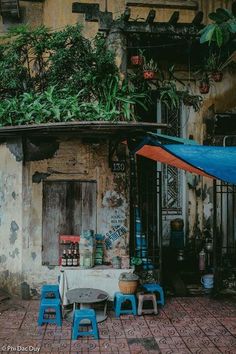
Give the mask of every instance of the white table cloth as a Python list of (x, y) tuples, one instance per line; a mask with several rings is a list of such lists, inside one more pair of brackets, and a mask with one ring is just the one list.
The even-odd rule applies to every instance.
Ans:
[(132, 273), (134, 269), (117, 269), (106, 267), (108, 268), (102, 269), (92, 268), (88, 269), (72, 268), (61, 268), (60, 277), (59, 289), (62, 302), (64, 306), (69, 304), (66, 295), (67, 291), (71, 289), (80, 288), (91, 288), (100, 289), (107, 292), (109, 295), (109, 300), (113, 300), (114, 294), (117, 291), (119, 291), (119, 287), (118, 285), (120, 274), (124, 272), (128, 272)]

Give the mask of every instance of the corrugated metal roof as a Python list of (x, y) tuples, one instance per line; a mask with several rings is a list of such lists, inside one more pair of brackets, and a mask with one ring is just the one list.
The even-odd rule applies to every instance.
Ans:
[(11, 137), (30, 136), (50, 136), (71, 135), (80, 137), (93, 137), (94, 135), (97, 137), (122, 136), (132, 136), (133, 134), (142, 133), (149, 131), (155, 131), (158, 129), (167, 129), (169, 125), (165, 124), (154, 123), (138, 122), (117, 122), (91, 121), (85, 121), (81, 122), (52, 123), (37, 125), (6, 126), (0, 128), (0, 137), (3, 138)]

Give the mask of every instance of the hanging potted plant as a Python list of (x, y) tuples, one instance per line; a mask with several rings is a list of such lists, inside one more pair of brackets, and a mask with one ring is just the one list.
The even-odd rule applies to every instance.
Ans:
[(177, 88), (176, 85), (175, 81), (171, 80), (164, 80), (161, 84), (160, 88), (158, 89), (159, 91), (159, 97), (161, 102), (171, 111), (179, 109), (181, 101), (181, 97), (180, 93)]
[(183, 103), (186, 106), (193, 107), (193, 108), (195, 112), (199, 111), (202, 103), (203, 99), (201, 95), (194, 95), (188, 92), (189, 91), (184, 91), (182, 95)]
[(152, 58), (149, 62), (146, 62), (146, 60), (144, 60), (143, 71), (143, 76), (145, 80), (152, 80), (156, 78), (156, 74), (158, 70), (158, 67), (156, 63), (155, 63)]
[(136, 66), (140, 66), (143, 65), (144, 59), (143, 55), (143, 51), (142, 50), (138, 50), (138, 54), (134, 55), (132, 55), (130, 59), (132, 64), (132, 65)]
[(218, 56), (214, 53), (212, 53), (208, 58), (206, 62), (205, 69), (210, 72), (210, 74), (212, 78), (215, 82), (221, 82), (223, 78), (222, 66), (220, 62), (220, 57)]
[(204, 73), (202, 78), (200, 82), (199, 89), (200, 93), (203, 94), (207, 94), (209, 91), (210, 87), (210, 83), (209, 78), (207, 73)]

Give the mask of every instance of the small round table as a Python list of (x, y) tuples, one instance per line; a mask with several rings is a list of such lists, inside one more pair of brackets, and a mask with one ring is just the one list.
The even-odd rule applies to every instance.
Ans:
[(73, 308), (75, 311), (77, 303), (78, 304), (80, 304), (80, 309), (89, 308), (93, 308), (92, 304), (100, 303), (104, 302), (104, 306), (102, 311), (95, 310), (96, 314), (97, 322), (101, 322), (105, 320), (107, 317), (106, 310), (107, 312), (107, 299), (109, 298), (109, 294), (104, 291), (99, 289), (87, 288), (75, 288), (77, 289), (73, 289), (69, 290), (66, 294), (68, 300), (72, 305), (73, 303)]

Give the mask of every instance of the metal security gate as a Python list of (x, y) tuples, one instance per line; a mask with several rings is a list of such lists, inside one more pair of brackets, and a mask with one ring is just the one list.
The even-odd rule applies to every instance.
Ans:
[(151, 160), (139, 157), (137, 163), (138, 196), (141, 219), (143, 238), (144, 236), (147, 249), (147, 260), (151, 266), (145, 266), (145, 262), (143, 262), (144, 265), (143, 270), (155, 270), (159, 281), (161, 281), (162, 265), (162, 193), (162, 183), (161, 172), (157, 170), (157, 164)]
[(226, 291), (236, 291), (236, 186), (218, 181), (214, 185), (214, 220), (213, 224), (214, 236), (214, 258), (215, 280), (215, 292)]

